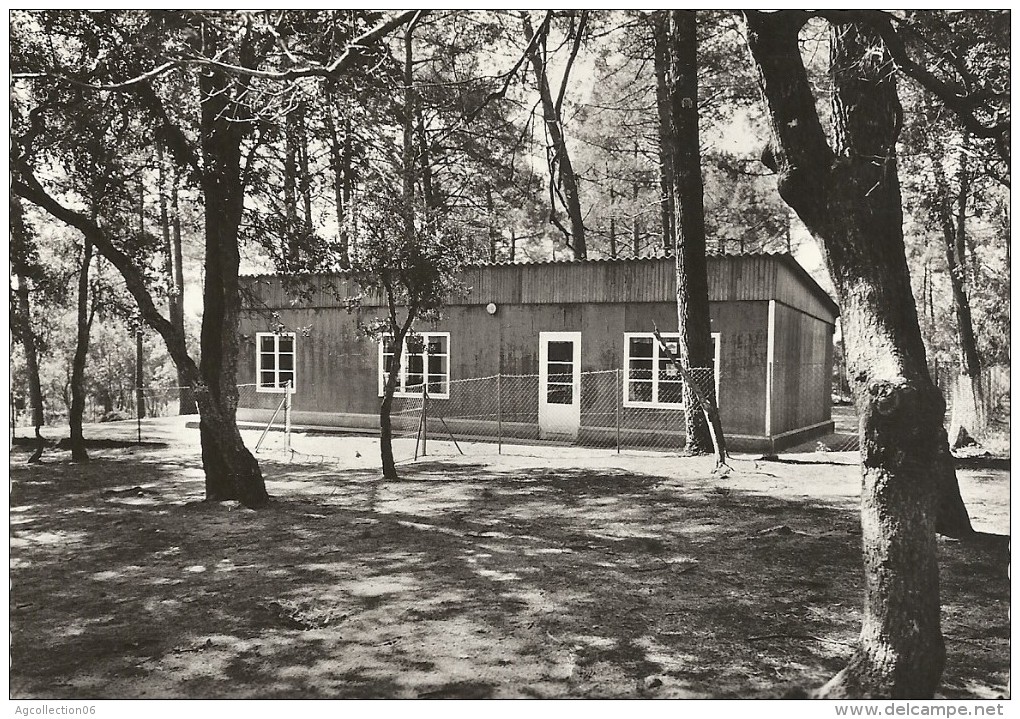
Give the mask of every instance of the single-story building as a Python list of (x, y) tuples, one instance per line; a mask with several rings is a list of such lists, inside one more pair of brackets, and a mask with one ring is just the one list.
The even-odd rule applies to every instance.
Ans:
[[(423, 393), (428, 395), (429, 416), (443, 418), (442, 428), (432, 421), (428, 429), (475, 437), (556, 439), (579, 443), (680, 447), (684, 429), (680, 380), (651, 335), (656, 325), (668, 341), (677, 329), (674, 259), (655, 258), (474, 265), (463, 270), (464, 294), (451, 297), (440, 321), (416, 326), (417, 336), (404, 346), (395, 409), (398, 427), (416, 429)], [(831, 431), (831, 381), (836, 304), (790, 254), (710, 255), (708, 264), (711, 328), (715, 346), (715, 367), (701, 371), (714, 384), (724, 431), (731, 448), (759, 451), (779, 449)], [(365, 297), (358, 308), (349, 311), (343, 300), (354, 292), (342, 275), (309, 277), (312, 290), (295, 299), (276, 275), (242, 277), (246, 303), (241, 323), (242, 347), (237, 380), (252, 386), (240, 396), (238, 419), (267, 421), (291, 382), (291, 415), (294, 425), (376, 429), (387, 356), (395, 350), (388, 338), (368, 337), (362, 327), (386, 313), (382, 298)]]

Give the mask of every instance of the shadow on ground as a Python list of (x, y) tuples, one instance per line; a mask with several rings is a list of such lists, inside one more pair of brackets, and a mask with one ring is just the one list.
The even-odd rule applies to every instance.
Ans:
[[(12, 467), (11, 556), (12, 697), (112, 697), (774, 697), (792, 686), (817, 686), (842, 667), (860, 624), (859, 524), (852, 501), (783, 500), (725, 487), (726, 480), (683, 481), (611, 470), (493, 469), (483, 464), (425, 463), (406, 469), (403, 482), (382, 482), (374, 472), (263, 462), (275, 504), (263, 512), (201, 502), (203, 485), (197, 462), (165, 450), (112, 450), (82, 468), (61, 462)], [(989, 697), (1008, 692), (1009, 591), (1004, 546), (940, 542), (948, 658), (942, 694), (954, 697)]]

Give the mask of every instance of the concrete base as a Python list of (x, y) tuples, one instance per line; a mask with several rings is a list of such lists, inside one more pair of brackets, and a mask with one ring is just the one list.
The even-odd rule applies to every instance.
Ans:
[[(441, 439), (451, 433), (457, 440), (470, 441), (549, 444), (571, 444), (600, 447), (615, 447), (617, 443), (626, 448), (644, 448), (674, 451), (683, 447), (684, 433), (629, 428), (601, 427), (581, 427), (577, 439), (549, 442), (540, 439), (537, 422), (497, 422), (452, 418), (444, 420), (432, 416), (429, 420), (428, 437)], [(379, 433), (378, 415), (294, 411), (291, 417), (293, 431), (364, 435)], [(815, 425), (783, 433), (774, 437), (734, 434), (726, 435), (727, 450), (741, 452), (770, 454), (832, 432), (835, 424), (830, 420)], [(249, 423), (261, 429), (272, 418), (273, 410), (238, 408), (237, 415), (239, 422)], [(418, 415), (401, 415), (392, 417), (393, 432), (404, 435), (417, 433), (419, 419)], [(282, 429), (284, 419), (278, 415), (273, 429)]]

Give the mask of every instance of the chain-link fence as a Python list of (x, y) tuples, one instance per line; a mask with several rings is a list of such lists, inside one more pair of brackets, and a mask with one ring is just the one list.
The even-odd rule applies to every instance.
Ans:
[[(175, 416), (183, 414), (196, 414), (194, 392), (191, 387), (148, 387), (138, 388), (124, 386), (104, 389), (100, 392), (86, 396), (83, 418), (84, 423), (100, 423)], [(28, 425), (30, 418), (30, 411), (23, 397), (18, 397), (12, 404), (15, 425)], [(58, 405), (54, 407), (46, 406), (47, 425), (66, 423), (68, 414), (67, 407)]]
[[(578, 379), (571, 375), (500, 375), (443, 382), (444, 397), (428, 396), (428, 386), (407, 386), (403, 395), (394, 397), (390, 417), (396, 455), (405, 461), (423, 454), (476, 453), (528, 453), (528, 447), (545, 445), (675, 451), (683, 448), (685, 432), (684, 394), (682, 380), (667, 367), (660, 367), (654, 378), (636, 373), (629, 379), (623, 370), (581, 372)], [(246, 411), (246, 418), (239, 423), (246, 444), (255, 452), (284, 451), (292, 456), (303, 454), (329, 459), (357, 454), (359, 443), (341, 449), (335, 434), (378, 436), (378, 415), (326, 415), (316, 426), (292, 426), (294, 394), (283, 389), (269, 393), (253, 384), (237, 384), (238, 406)], [(194, 390), (189, 387), (126, 387), (99, 402), (90, 397), (84, 417), (86, 423), (110, 423), (109, 432), (121, 433), (125, 440), (141, 442), (163, 439), (169, 425), (159, 419), (185, 415), (173, 427), (196, 429), (198, 420)], [(690, 371), (704, 393), (714, 395), (716, 389), (711, 368), (695, 368)], [(308, 413), (301, 412), (302, 421), (308, 422)], [(362, 452), (370, 452), (366, 438)]]
[[(674, 451), (683, 448), (685, 433), (684, 391), (681, 378), (662, 368), (654, 383), (627, 377), (621, 369), (580, 373), (579, 383), (569, 377), (561, 382), (557, 375), (501, 375), (449, 381), (448, 395), (441, 398), (427, 396), (427, 388), (406, 387), (407, 395), (394, 397), (390, 416), (393, 438), (412, 441), (402, 445), (406, 455), (413, 449), (414, 455), (439, 453), (502, 452), (522, 453), (530, 445), (550, 445)], [(253, 385), (239, 387), (242, 406), (262, 409), (262, 428), (256, 450), (284, 448), (294, 453), (324, 456), (321, 429), (290, 428), (290, 396), (285, 393), (256, 393)], [(715, 397), (716, 386), (711, 368), (695, 368), (690, 371), (703, 394)], [(362, 426), (337, 426), (335, 430), (374, 435), (378, 427), (374, 417)]]

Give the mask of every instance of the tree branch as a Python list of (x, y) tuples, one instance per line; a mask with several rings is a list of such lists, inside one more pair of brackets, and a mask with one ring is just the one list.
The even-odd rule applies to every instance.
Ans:
[(130, 293), (135, 299), (144, 320), (162, 336), (175, 363), (186, 372), (193, 382), (199, 379), (198, 367), (187, 353), (184, 337), (178, 333), (169, 320), (163, 316), (157, 308), (145, 284), (143, 273), (134, 263), (129, 256), (116, 247), (102, 227), (84, 214), (65, 207), (48, 193), (25, 163), (17, 162), (11, 184), (14, 193), (38, 206), (57, 219), (82, 232), (88, 239), (120, 272)]
[(415, 19), (419, 19), (429, 12), (428, 10), (412, 10), (403, 12), (391, 19), (383, 22), (350, 42), (344, 52), (328, 65), (311, 65), (301, 68), (293, 68), (283, 71), (267, 71), (233, 64), (210, 58), (194, 56), (179, 59), (180, 63), (215, 67), (232, 74), (279, 81), (288, 81), (316, 77), (339, 80), (342, 73), (364, 56), (366, 50), (377, 44), (393, 30)]
[(115, 91), (132, 90), (137, 85), (144, 83), (180, 65), (180, 60), (170, 60), (149, 71), (122, 82), (106, 84), (97, 84), (85, 82), (66, 75), (43, 72), (12, 73), (12, 79), (54, 79), (76, 87), (98, 91)]
[(555, 109), (555, 113), (557, 117), (562, 117), (562, 107), (564, 100), (570, 72), (578, 54), (586, 25), (587, 25), (589, 10), (582, 10), (566, 66), (564, 70), (557, 98), (554, 105)]
[[(982, 122), (973, 112), (992, 96), (987, 92), (965, 93), (937, 76), (912, 58), (901, 33), (893, 24), (894, 18), (885, 11), (875, 10), (853, 10), (849, 11), (816, 11), (816, 14), (834, 23), (858, 22), (869, 26), (879, 34), (897, 66), (901, 71), (937, 97), (959, 118), (964, 127), (976, 137), (998, 139), (1008, 135), (1011, 127), (1011, 120), (988, 124)], [(997, 148), (1005, 160), (1009, 162), (1009, 150), (997, 143)]]
[(197, 175), (201, 175), (203, 169), (196, 149), (179, 126), (172, 122), (161, 99), (149, 83), (143, 83), (136, 88), (136, 93), (143, 105), (153, 117), (159, 125), (159, 129), (166, 141), (167, 147), (182, 166), (190, 167)]
[(452, 126), (442, 135), (436, 141), (442, 142), (460, 128), (471, 123), (490, 103), (497, 99), (501, 99), (505, 97), (514, 78), (529, 58), (535, 44), (544, 31), (546, 33), (554, 11), (549, 10), (546, 14), (538, 30), (529, 41), (520, 57), (511, 69), (502, 75), (497, 75), (494, 79), (503, 78), (502, 87), (487, 94), (477, 107)]
[(764, 164), (778, 173), (780, 194), (799, 213), (819, 209), (809, 205), (811, 198), (819, 197), (819, 182), (824, 187), (833, 158), (833, 151), (829, 145), (815, 109), (815, 100), (799, 50), (798, 33), (810, 14), (805, 12), (784, 10), (777, 12), (746, 11), (744, 15), (747, 31), (747, 44), (758, 72), (759, 88), (766, 107), (773, 140), (763, 153)]

